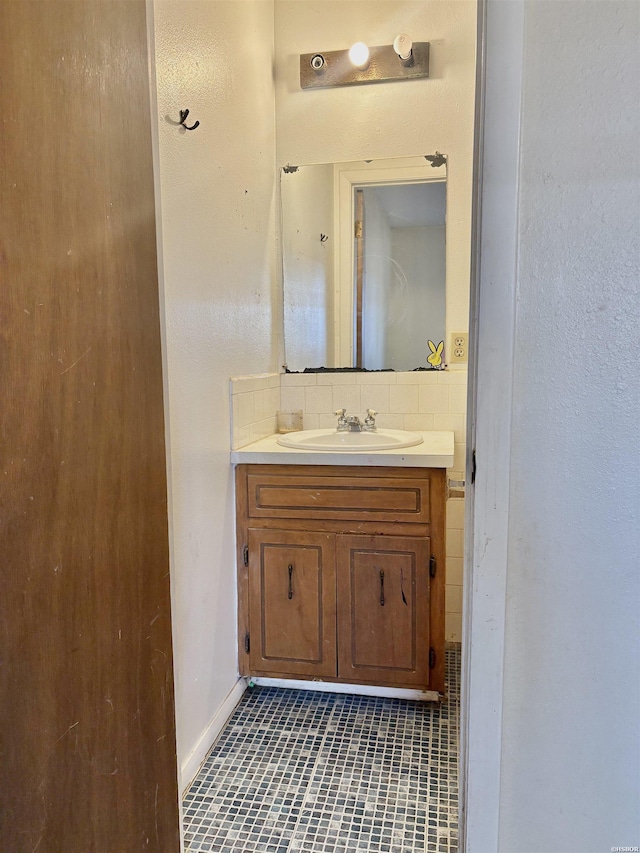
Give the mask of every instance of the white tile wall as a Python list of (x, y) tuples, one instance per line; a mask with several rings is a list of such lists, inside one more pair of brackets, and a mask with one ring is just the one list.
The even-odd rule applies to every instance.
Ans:
[[(238, 449), (258, 439), (276, 433), (276, 412), (280, 407), (280, 375), (276, 373), (251, 376), (235, 377), (230, 380), (231, 412), (231, 443), (233, 449)], [(294, 408), (304, 408), (300, 405)]]
[(303, 412), (314, 414), (326, 413), (332, 410), (333, 404), (333, 390), (331, 386), (310, 386), (304, 388), (304, 399)]
[(464, 525), (465, 500), (461, 498), (450, 498), (447, 502), (446, 520), (447, 526), (446, 539), (445, 635), (447, 640), (461, 641), (462, 631), (462, 596)]
[[(234, 448), (241, 447), (260, 437), (275, 432), (275, 411), (279, 408), (286, 411), (303, 409), (304, 429), (329, 428), (335, 425), (335, 409), (346, 408), (348, 413), (364, 416), (368, 407), (378, 411), (377, 422), (381, 427), (414, 430), (453, 430), (455, 439), (453, 467), (447, 471), (448, 477), (458, 480), (464, 479), (465, 459), (467, 372), (465, 366), (441, 371), (386, 372), (370, 373), (270, 374), (257, 377), (241, 377), (231, 380), (232, 408), (233, 419), (232, 430)], [(462, 620), (462, 582), (464, 510), (464, 498), (450, 498), (447, 502), (445, 627), (447, 640), (460, 641)]]

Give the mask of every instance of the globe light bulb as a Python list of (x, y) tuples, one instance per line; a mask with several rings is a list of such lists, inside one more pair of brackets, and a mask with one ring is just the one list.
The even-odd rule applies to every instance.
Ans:
[(413, 43), (409, 35), (405, 33), (401, 33), (394, 38), (393, 46), (394, 50), (401, 60), (408, 60), (411, 56)]
[(366, 68), (369, 62), (369, 50), (366, 44), (362, 42), (356, 42), (349, 50), (349, 58), (352, 64), (356, 67), (362, 69)]

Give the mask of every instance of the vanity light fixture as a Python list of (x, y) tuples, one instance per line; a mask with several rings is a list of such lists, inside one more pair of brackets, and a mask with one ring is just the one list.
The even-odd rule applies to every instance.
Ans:
[(300, 85), (302, 89), (313, 88), (322, 88), (379, 82), (425, 78), (429, 77), (429, 42), (415, 42), (405, 33), (400, 33), (395, 38), (392, 45), (369, 47), (362, 42), (355, 43), (350, 49), (304, 54), (300, 55)]

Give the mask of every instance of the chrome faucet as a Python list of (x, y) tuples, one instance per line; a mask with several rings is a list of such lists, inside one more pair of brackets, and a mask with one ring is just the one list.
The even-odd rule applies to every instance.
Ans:
[(372, 431), (376, 430), (375, 416), (379, 413), (372, 409), (367, 409), (367, 415), (362, 426), (362, 430)]
[(338, 417), (337, 431), (346, 431), (359, 432), (363, 427), (363, 425), (357, 416), (346, 416), (346, 408), (335, 410), (335, 413)]
[(362, 423), (358, 416), (346, 416), (346, 408), (335, 410), (335, 413), (338, 417), (337, 431), (344, 431), (358, 432), (363, 431), (372, 431), (376, 429), (375, 420), (375, 415), (378, 413), (372, 409), (367, 409), (367, 416)]

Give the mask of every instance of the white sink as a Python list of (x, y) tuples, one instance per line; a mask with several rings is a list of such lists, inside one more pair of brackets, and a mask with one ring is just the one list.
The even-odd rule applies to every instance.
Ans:
[(370, 452), (411, 447), (422, 443), (423, 439), (420, 434), (404, 430), (382, 429), (358, 432), (344, 431), (339, 432), (335, 429), (319, 429), (293, 432), (278, 436), (277, 443), (282, 446), (299, 449), (335, 452)]

